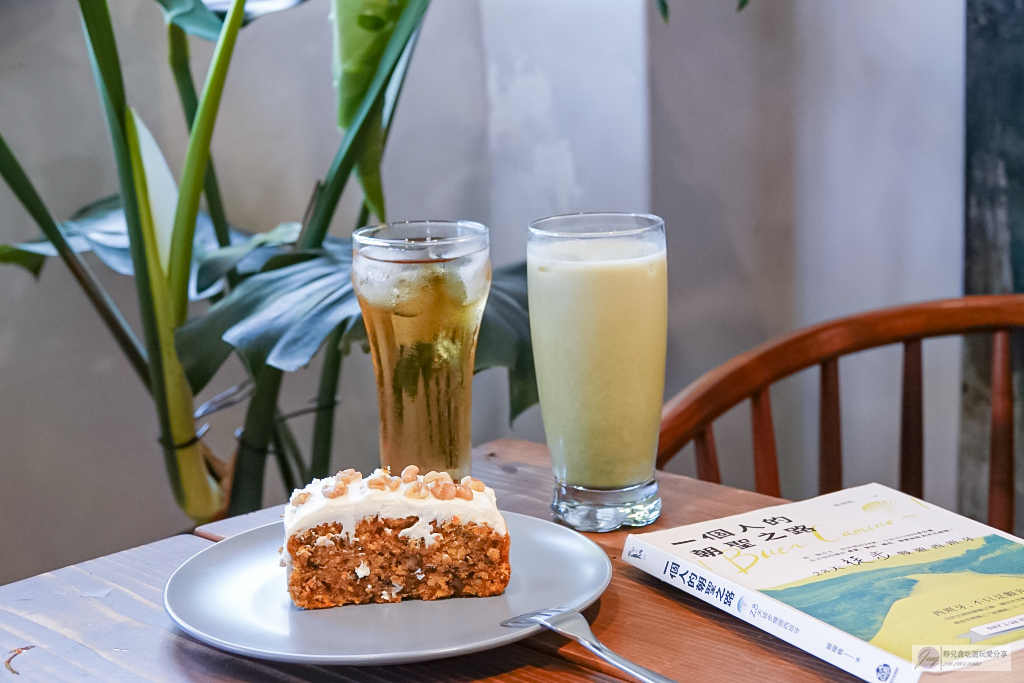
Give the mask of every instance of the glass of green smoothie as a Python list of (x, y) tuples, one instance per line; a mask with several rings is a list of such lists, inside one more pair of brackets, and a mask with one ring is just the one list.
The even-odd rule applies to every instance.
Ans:
[(530, 322), (542, 414), (556, 482), (552, 509), (557, 519), (581, 531), (610, 531), (623, 526), (644, 526), (656, 520), (662, 508), (654, 473), (663, 394), (667, 336), (667, 276), (664, 222), (657, 216), (642, 214), (586, 213), (549, 217), (530, 223), (527, 255)]

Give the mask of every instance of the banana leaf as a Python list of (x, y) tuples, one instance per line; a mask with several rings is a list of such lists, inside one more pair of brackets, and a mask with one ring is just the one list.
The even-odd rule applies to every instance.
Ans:
[(509, 372), (510, 424), (521, 413), (539, 401), (536, 379), (529, 322), (526, 262), (522, 262), (494, 269), (489, 296), (484, 312), (477, 346), (474, 373), (493, 367), (507, 367)]
[[(231, 3), (229, 0), (157, 0), (163, 9), (165, 22), (176, 25), (191, 35), (213, 42), (218, 39), (224, 17)], [(301, 4), (307, 0), (247, 0), (245, 7), (243, 25), (263, 15), (287, 9)]]
[[(274, 268), (279, 264), (268, 262), (264, 271), (249, 278), (202, 316), (186, 323), (176, 332), (176, 346), (194, 393), (205, 385), (233, 350), (237, 350), (254, 377), (266, 365), (290, 372), (306, 366), (333, 330), (344, 324), (341, 348), (346, 356), (355, 343), (366, 349), (366, 338), (351, 280), (351, 257), (349, 241), (340, 240), (315, 253), (287, 255), (305, 260)], [(474, 372), (498, 366), (509, 368), (511, 420), (537, 401), (526, 292), (526, 265), (522, 263), (494, 270), (489, 299), (484, 312)]]
[[(344, 131), (351, 125), (375, 75), (384, 52), (400, 17), (407, 4), (407, 0), (332, 0), (331, 18), (334, 39), (333, 60), (334, 85), (338, 95), (338, 125)], [(370, 130), (362, 148), (355, 171), (364, 192), (366, 202), (375, 216), (382, 221), (386, 220), (380, 165), (384, 147), (383, 104), (377, 104), (370, 115)]]
[(181, 365), (176, 356), (173, 338), (173, 323), (165, 257), (169, 257), (170, 243), (169, 231), (173, 228), (177, 187), (158, 146), (137, 112), (129, 106), (126, 118), (126, 132), (137, 200), (149, 282), (156, 316), (164, 391), (170, 425), (169, 437), (175, 445), (174, 453), (184, 492), (183, 509), (194, 520), (201, 522), (211, 520), (226, 503), (224, 491), (208, 466), (212, 454), (201, 440), (193, 437), (197, 434), (194, 415), (193, 398)]
[[(107, 266), (121, 275), (134, 276), (134, 269), (130, 253), (129, 239), (120, 195), (113, 195), (93, 202), (81, 208), (61, 225), (73, 250), (79, 253), (91, 251)], [(197, 218), (189, 299), (198, 300), (209, 298), (223, 290), (223, 281), (215, 281), (209, 286), (197, 288), (199, 267), (204, 256), (219, 247), (210, 217), (202, 211)], [(35, 263), (32, 259), (57, 256), (57, 250), (48, 239), (39, 240), (11, 245), (0, 245), (0, 262)], [(236, 230), (231, 230), (232, 243), (243, 244), (248, 240), (248, 235)], [(3, 251), (13, 255), (5, 259), (2, 255)]]
[[(270, 231), (253, 235), (246, 240), (230, 246), (209, 251), (200, 258), (197, 279), (197, 286), (201, 291), (214, 286), (217, 279), (224, 277), (232, 268), (236, 269), (241, 279), (263, 270), (272, 270), (296, 262), (310, 260), (317, 256), (316, 252), (294, 251), (290, 246), (295, 244), (301, 232), (301, 224), (294, 222), (282, 224)], [(328, 234), (323, 243), (330, 248), (339, 249), (348, 248), (348, 242)]]

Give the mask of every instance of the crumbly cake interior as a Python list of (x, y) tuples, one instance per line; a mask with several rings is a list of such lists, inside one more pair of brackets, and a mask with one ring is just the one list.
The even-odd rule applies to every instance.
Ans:
[(286, 527), (285, 563), (288, 568), (288, 590), (296, 606), (309, 609), (375, 602), (398, 602), (405, 598), (431, 600), (450, 597), (498, 595), (507, 587), (511, 572), (509, 561), (510, 540), (504, 522), (496, 508), (493, 491), (469, 476), (457, 485), (444, 473), (432, 472), (420, 477), (414, 466), (395, 478), (381, 469), (365, 480), (358, 472), (346, 471), (326, 480), (318, 480), (294, 494), (285, 515)]
[(475, 524), (461, 525), (455, 518), (434, 528), (444, 539), (426, 548), (419, 540), (399, 537), (399, 532), (415, 525), (416, 517), (401, 519), (376, 519), (359, 521), (353, 540), (346, 540), (337, 524), (324, 524), (289, 539), (288, 549), (294, 560), (289, 582), (289, 590), (295, 603), (304, 608), (328, 607), (352, 603), (397, 602), (405, 598), (433, 599), (466, 596), (486, 596), (500, 594), (508, 583), (510, 572), (508, 561), (509, 536), (498, 536), (489, 527)]

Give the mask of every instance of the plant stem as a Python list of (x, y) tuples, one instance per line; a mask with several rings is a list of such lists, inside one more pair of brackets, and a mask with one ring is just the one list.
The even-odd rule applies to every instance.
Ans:
[(242, 20), (245, 0), (233, 0), (218, 40), (191, 131), (182, 173), (181, 184), (172, 239), (169, 279), (174, 319), (177, 325), (183, 324), (187, 317), (188, 291), (194, 233), (202, 182), (209, 158), (214, 125), (234, 46)]
[[(286, 455), (291, 462), (297, 473), (297, 478), (303, 485), (308, 482), (311, 478), (309, 471), (304, 462), (299, 447), (286, 419), (284, 419), (280, 410), (278, 410), (275, 426), (275, 443), (279, 440), (284, 449)], [(285, 493), (290, 493), (290, 490)]]
[(368, 203), (364, 200), (362, 204), (361, 209), (356, 221), (355, 229), (357, 229), (366, 226), (369, 218), (370, 210)]
[(81, 256), (70, 247), (60, 226), (54, 219), (25, 172), (4, 139), (0, 135), (0, 174), (48, 239), (52, 243), (119, 346), (146, 389), (150, 391), (149, 370), (144, 349), (137, 337), (115, 304)]
[[(168, 59), (177, 88), (188, 128), (191, 132), (198, 107), (198, 99), (191, 73), (188, 37), (184, 30), (172, 23), (168, 25)], [(204, 190), (210, 215), (219, 245), (225, 247), (230, 245), (229, 227), (211, 154), (204, 176)], [(233, 287), (237, 274), (233, 268), (228, 275), (229, 282)]]
[(293, 472), (283, 445), (280, 432), (276, 429), (273, 434), (274, 454), (287, 496), (295, 489), (298, 488), (297, 478)]
[(317, 201), (308, 228), (301, 235), (299, 249), (320, 248), (327, 233), (331, 219), (348, 178), (359, 156), (364, 139), (375, 118), (371, 115), (374, 109), (382, 100), (391, 77), (411, 37), (417, 31), (430, 0), (411, 0), (402, 14), (383, 54), (372, 82), (344, 137), (325, 179), (323, 189)]
[(156, 315), (170, 430), (177, 468), (182, 484), (184, 495), (183, 510), (198, 523), (209, 521), (223, 505), (223, 494), (218, 484), (209, 473), (205, 458), (205, 448), (196, 437), (193, 397), (174, 346), (174, 325), (171, 315), (169, 288), (161, 266), (146, 174), (138, 134), (141, 123), (133, 109), (126, 118), (130, 157), (133, 165), (134, 181), (151, 286), (152, 299)]
[(337, 393), (342, 363), (341, 340), (346, 324), (342, 323), (327, 338), (323, 364), (321, 371), (312, 443), (310, 472), (313, 478), (322, 478), (327, 476), (330, 468), (330, 462), (333, 439), (333, 431), (337, 400)]
[(123, 81), (110, 14), (105, 0), (78, 0), (97, 87), (110, 132), (121, 191), (122, 204), (126, 221), (140, 313), (148, 359), (150, 393), (154, 402), (158, 418), (165, 465), (172, 490), (179, 505), (184, 506), (185, 495), (177, 461), (168, 408), (159, 333), (147, 261), (126, 131), (127, 109)]
[(274, 417), (277, 407), (277, 400), (284, 372), (267, 364), (256, 378), (256, 388), (249, 405), (242, 435), (239, 439), (228, 511), (229, 517), (259, 509), (262, 505), (263, 483), (268, 443), (275, 424)]

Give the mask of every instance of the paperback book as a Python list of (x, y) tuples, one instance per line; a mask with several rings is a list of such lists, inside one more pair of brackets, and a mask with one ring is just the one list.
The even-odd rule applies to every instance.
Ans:
[(676, 587), (871, 683), (910, 683), (920, 680), (1024, 681), (1024, 540), (878, 484), (869, 484), (801, 501), (687, 526), (628, 536), (622, 559)]

